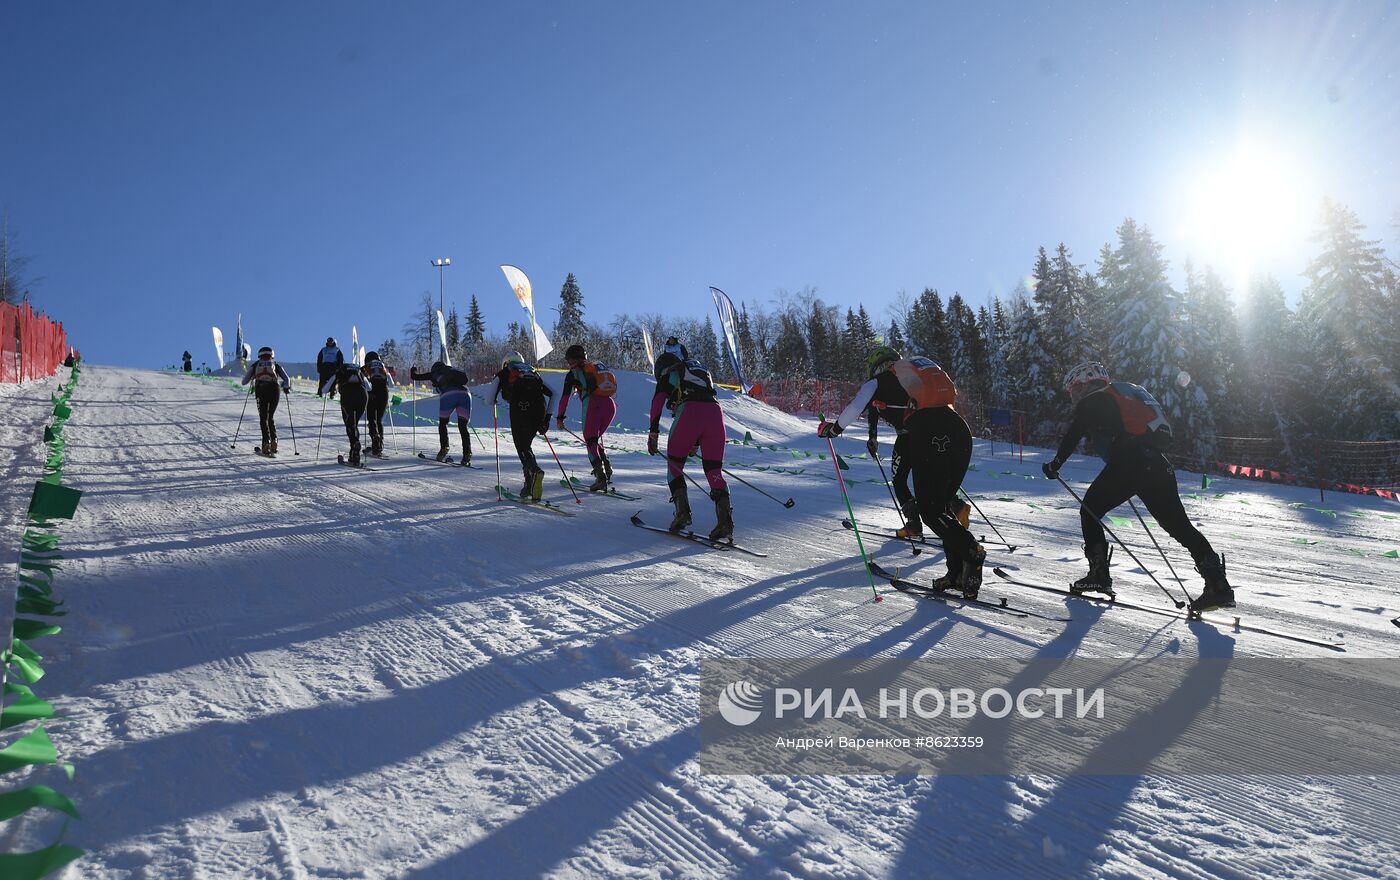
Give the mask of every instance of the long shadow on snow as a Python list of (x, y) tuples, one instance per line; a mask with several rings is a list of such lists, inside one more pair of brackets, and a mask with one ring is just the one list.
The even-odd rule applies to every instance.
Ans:
[[(398, 692), (392, 697), (353, 703), (327, 703), (242, 721), (222, 720), (137, 743), (122, 743), (81, 759), (83, 787), (91, 793), (79, 844), (97, 848), (189, 816), (210, 812), (276, 792), (329, 783), (412, 759), (457, 737), (498, 714), (548, 693), (574, 688), (617, 674), (615, 668), (584, 665), (571, 652), (541, 649), (493, 661), (423, 687)], [(659, 616), (624, 633), (608, 632), (657, 651), (683, 647), (799, 597), (824, 573), (849, 566), (847, 560), (837, 560), (799, 572), (781, 574)], [(162, 768), (181, 768), (178, 779), (163, 774)]]
[[(993, 758), (1004, 769), (1003, 773), (972, 776), (939, 775), (919, 808), (892, 876), (920, 876), (935, 871), (941, 878), (976, 880), (991, 877), (1023, 877), (1038, 874), (1051, 877), (1086, 876), (1094, 866), (1095, 852), (1105, 839), (1142, 778), (1136, 775), (1058, 777), (1054, 793), (1028, 821), (1018, 822), (1009, 815), (1013, 792), (1009, 756), (980, 754), (981, 759)], [(1160, 754), (1205, 707), (1219, 688), (1218, 667), (1199, 663), (1188, 675), (1189, 686), (1178, 689), (1110, 737), (1104, 748), (1128, 738), (1137, 742), (1145, 755)], [(1063, 633), (1044, 646), (1036, 657), (1067, 660), (1106, 608), (1071, 601), (1074, 620)], [(1232, 657), (1234, 640), (1205, 624), (1191, 624), (1202, 657)], [(1016, 675), (1005, 687), (1011, 693), (1041, 684), (1055, 666)], [(979, 716), (961, 734), (975, 737), (994, 723)], [(1065, 848), (1064, 858), (1052, 860), (1044, 856), (1044, 840)], [(1093, 774), (1096, 759), (1091, 754), (1074, 773)]]

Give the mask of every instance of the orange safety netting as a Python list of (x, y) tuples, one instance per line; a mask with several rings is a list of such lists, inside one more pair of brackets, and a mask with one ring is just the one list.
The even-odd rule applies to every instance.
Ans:
[(68, 355), (66, 334), (62, 325), (34, 312), (27, 302), (21, 305), (0, 304), (0, 382), (13, 383), (52, 376)]

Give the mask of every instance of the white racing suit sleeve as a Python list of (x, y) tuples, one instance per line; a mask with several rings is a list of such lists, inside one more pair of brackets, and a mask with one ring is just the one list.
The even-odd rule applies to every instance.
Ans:
[(859, 389), (856, 395), (836, 419), (835, 422), (843, 431), (855, 422), (867, 408), (874, 396), (878, 384), (876, 379), (870, 379)]

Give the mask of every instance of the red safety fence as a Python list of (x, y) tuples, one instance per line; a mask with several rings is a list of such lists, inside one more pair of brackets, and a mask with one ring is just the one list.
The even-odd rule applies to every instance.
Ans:
[(1342, 492), (1400, 500), (1400, 441), (1355, 441), (1321, 440), (1308, 449), (1294, 451), (1292, 467), (1281, 441), (1271, 438), (1219, 438), (1218, 460), (1212, 463), (1216, 470), (1233, 476)]
[(52, 376), (68, 355), (66, 335), (62, 325), (34, 312), (28, 303), (20, 305), (0, 304), (0, 382), (13, 383)]

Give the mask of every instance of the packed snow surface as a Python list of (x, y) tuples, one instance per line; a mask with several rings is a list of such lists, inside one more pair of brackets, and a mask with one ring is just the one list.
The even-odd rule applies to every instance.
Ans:
[[(64, 481), (85, 491), (77, 519), (63, 526), (65, 560), (54, 587), (69, 609), (62, 634), (43, 643), (48, 673), (38, 689), (65, 716), (49, 729), (75, 780), (44, 776), (83, 811), (66, 838), (89, 852), (60, 875), (67, 878), (280, 877), (298, 878), (691, 877), (1400, 877), (1400, 780), (1390, 777), (731, 777), (702, 775), (697, 767), (699, 662), (711, 657), (1193, 657), (1204, 643), (1196, 625), (987, 584), (1029, 610), (1073, 616), (1073, 623), (1023, 619), (895, 595), (873, 603), (835, 478), (811, 423), (726, 394), (730, 470), (793, 506), (791, 510), (732, 481), (738, 541), (769, 558), (711, 551), (628, 525), (632, 512), (660, 525), (668, 518), (662, 459), (644, 454), (648, 384), (625, 375), (617, 429), (609, 438), (618, 486), (641, 502), (587, 496), (576, 506), (542, 440), (535, 447), (550, 475), (545, 495), (576, 518), (496, 500), (491, 407), (476, 400), (476, 471), (421, 462), (412, 449), (436, 450), (434, 400), (405, 397), (383, 459), (361, 472), (334, 463), (347, 446), (335, 403), (328, 405), (316, 460), (323, 399), (296, 393), (280, 412), (282, 457), (258, 458), (254, 405), (230, 448), (246, 398), (223, 381), (89, 365), (73, 397)], [(1187, 510), (1226, 557), (1246, 618), (1320, 635), (1347, 632), (1348, 656), (1396, 656), (1400, 594), (1400, 507), (1377, 499), (1221, 480), (1202, 492), (1200, 475), (1179, 474)], [(1029, 578), (1062, 584), (1084, 571), (1074, 502), (1038, 473), (1046, 452), (978, 444), (966, 487), (1019, 550), (990, 559)], [(892, 529), (896, 521), (858, 428), (835, 444), (850, 459), (851, 499), (861, 522)], [(1210, 648), (1239, 656), (1330, 657), (1330, 651), (1250, 633), (1219, 633)], [(941, 556), (868, 537), (878, 560), (921, 580), (942, 571)], [(8, 851), (50, 842), (61, 821), (37, 810), (9, 823)], [(563, 468), (586, 479), (584, 451), (569, 433), (550, 431)], [(1147, 580), (1118, 565), (1120, 596), (1164, 602)], [(1098, 461), (1074, 458), (1062, 472), (1078, 489), (1097, 472)], [(502, 483), (518, 489), (521, 474), (503, 430)], [(714, 523), (710, 502), (692, 490), (697, 529)], [(1174, 544), (1167, 552), (1195, 590), (1189, 559)], [(1135, 521), (1124, 536), (1151, 549)], [(571, 403), (568, 428), (579, 433), (578, 402)]]

